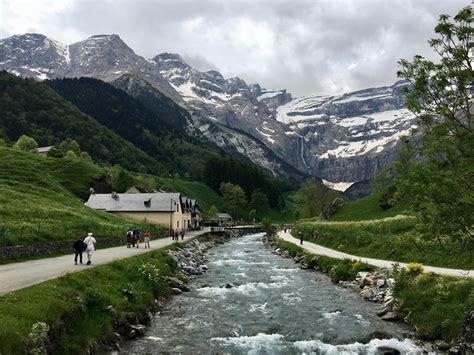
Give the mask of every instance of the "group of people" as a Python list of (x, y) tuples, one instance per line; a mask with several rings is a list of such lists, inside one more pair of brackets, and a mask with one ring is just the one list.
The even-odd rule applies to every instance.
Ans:
[(280, 225), (280, 230), (284, 230), (284, 231), (286, 234), (288, 230), (288, 234), (289, 232), (290, 234), (293, 227), (293, 225), (289, 224), (291, 225)]
[(171, 230), (171, 234), (172, 240), (178, 241), (180, 236), (181, 236), (181, 240), (184, 240), (185, 233), (182, 229), (180, 233), (178, 230)]
[(126, 235), (126, 240), (127, 248), (139, 248), (140, 242), (144, 242), (145, 249), (146, 248), (150, 248), (150, 242), (151, 234), (149, 230), (146, 230), (142, 236), (142, 232), (137, 229), (135, 229), (129, 228)]
[(96, 239), (93, 237), (93, 233), (88, 233), (87, 237), (84, 240), (81, 236), (74, 242), (73, 247), (75, 251), (74, 263), (77, 265), (79, 261), (83, 265), (83, 260), (82, 255), (85, 251), (88, 259), (86, 264), (90, 266), (92, 259), (92, 255), (95, 250)]

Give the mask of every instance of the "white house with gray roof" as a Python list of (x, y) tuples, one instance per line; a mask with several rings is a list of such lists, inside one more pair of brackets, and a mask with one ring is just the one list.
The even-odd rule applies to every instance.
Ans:
[(193, 219), (193, 211), (197, 210), (197, 201), (186, 198), (179, 193), (169, 193), (157, 192), (155, 193), (126, 193), (120, 194), (116, 193), (108, 194), (91, 194), (86, 205), (94, 209), (116, 214), (133, 220), (162, 225), (177, 230), (190, 229), (198, 226), (197, 219)]

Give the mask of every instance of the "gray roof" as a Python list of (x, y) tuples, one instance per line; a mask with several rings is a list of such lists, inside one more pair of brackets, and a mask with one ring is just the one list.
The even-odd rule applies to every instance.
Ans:
[(231, 219), (233, 218), (229, 215), (231, 214), (225, 213), (216, 213), (215, 218), (218, 219)]
[(180, 193), (146, 193), (126, 194), (116, 194), (116, 198), (112, 198), (112, 194), (94, 194), (90, 195), (89, 199), (86, 203), (86, 205), (94, 209), (103, 210), (110, 212), (165, 212), (176, 211), (175, 202), (180, 202)]
[(45, 153), (52, 149), (53, 148), (55, 147), (53, 146), (47, 146), (43, 147), (40, 147), (36, 148), (36, 151), (39, 153)]

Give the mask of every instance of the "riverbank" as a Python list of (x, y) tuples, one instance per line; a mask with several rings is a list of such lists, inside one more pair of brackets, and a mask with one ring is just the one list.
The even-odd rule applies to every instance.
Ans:
[(348, 259), (338, 259), (312, 254), (292, 243), (276, 238), (267, 238), (263, 241), (273, 248), (278, 255), (289, 258), (300, 264), (302, 268), (327, 273), (335, 283), (359, 293), (365, 300), (380, 303), (379, 316), (388, 321), (404, 321), (415, 329), (417, 338), (423, 341), (423, 346), (429, 349), (434, 348), (443, 351), (449, 350), (460, 353), (474, 350), (474, 344), (472, 332), (473, 313), (471, 309), (473, 305), (474, 281), (470, 279), (440, 276), (430, 273), (424, 273), (421, 265), (417, 264), (409, 265), (408, 270), (398, 269), (393, 270), (377, 269), (369, 265)]
[(107, 348), (119, 350), (121, 341), (143, 335), (144, 328), (143, 324), (149, 321), (172, 294), (186, 291), (186, 280), (193, 275), (204, 271), (202, 264), (204, 251), (225, 238), (204, 236), (200, 238), (203, 242), (193, 241), (185, 245), (176, 243), (162, 249), (71, 274), (27, 288), (12, 292), (0, 297), (0, 354), (12, 354), (29, 352), (50, 353), (80, 353)]

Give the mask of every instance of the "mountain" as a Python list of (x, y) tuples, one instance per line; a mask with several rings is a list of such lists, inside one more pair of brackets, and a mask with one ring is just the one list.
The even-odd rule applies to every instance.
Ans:
[(117, 164), (134, 171), (144, 171), (156, 174), (161, 174), (167, 171), (165, 166), (129, 142), (81, 111), (42, 82), (37, 82), (32, 79), (23, 79), (3, 71), (0, 75), (0, 123), (0, 138), (5, 138), (10, 141), (16, 141), (21, 135), (25, 134), (34, 138), (40, 146), (57, 145), (67, 138), (72, 138), (78, 142), (82, 150), (88, 152), (97, 161), (102, 163)]
[(321, 177), (326, 184), (343, 191), (356, 182), (370, 180), (378, 169), (392, 161), (398, 150), (400, 136), (408, 134), (416, 118), (405, 108), (401, 88), (408, 84), (400, 81), (391, 86), (367, 89), (336, 96), (313, 96), (294, 98), (284, 90), (264, 90), (257, 84), (248, 85), (239, 78), (226, 79), (216, 71), (200, 72), (187, 65), (178, 54), (163, 53), (152, 58), (159, 71), (182, 97), (189, 107), (211, 120), (246, 133), (262, 142), (278, 156), (292, 165), (301, 172)]
[(65, 77), (94, 77), (106, 81), (111, 81), (126, 73), (133, 73), (143, 76), (154, 86), (179, 103), (181, 98), (165, 79), (155, 70), (153, 64), (137, 54), (121, 40), (117, 34), (107, 35), (97, 35), (70, 45), (66, 45), (50, 39), (41, 34), (29, 33), (22, 35), (16, 35), (0, 41), (0, 68), (25, 77), (33, 77), (41, 80)]
[(260, 166), (273, 174), (300, 180), (305, 176), (312, 175), (322, 178), (325, 183), (343, 191), (356, 182), (372, 180), (376, 170), (393, 160), (399, 148), (399, 138), (409, 132), (415, 121), (415, 117), (405, 109), (401, 89), (406, 83), (398, 82), (390, 86), (366, 89), (340, 95), (328, 96), (313, 95), (294, 99), (286, 90), (268, 90), (257, 84), (248, 84), (238, 77), (225, 78), (215, 70), (202, 72), (191, 67), (178, 54), (162, 53), (148, 60), (136, 54), (116, 35), (98, 35), (68, 46), (59, 43), (37, 34), (8, 37), (0, 41), (0, 69), (5, 69), (18, 75), (34, 77), (41, 80), (46, 78), (90, 76), (106, 81), (135, 97), (151, 110), (159, 111), (163, 96), (173, 99), (176, 104), (187, 109), (189, 113), (168, 120), (169, 124), (187, 137), (199, 140), (202, 144), (220, 149), (232, 155), (242, 157)]

